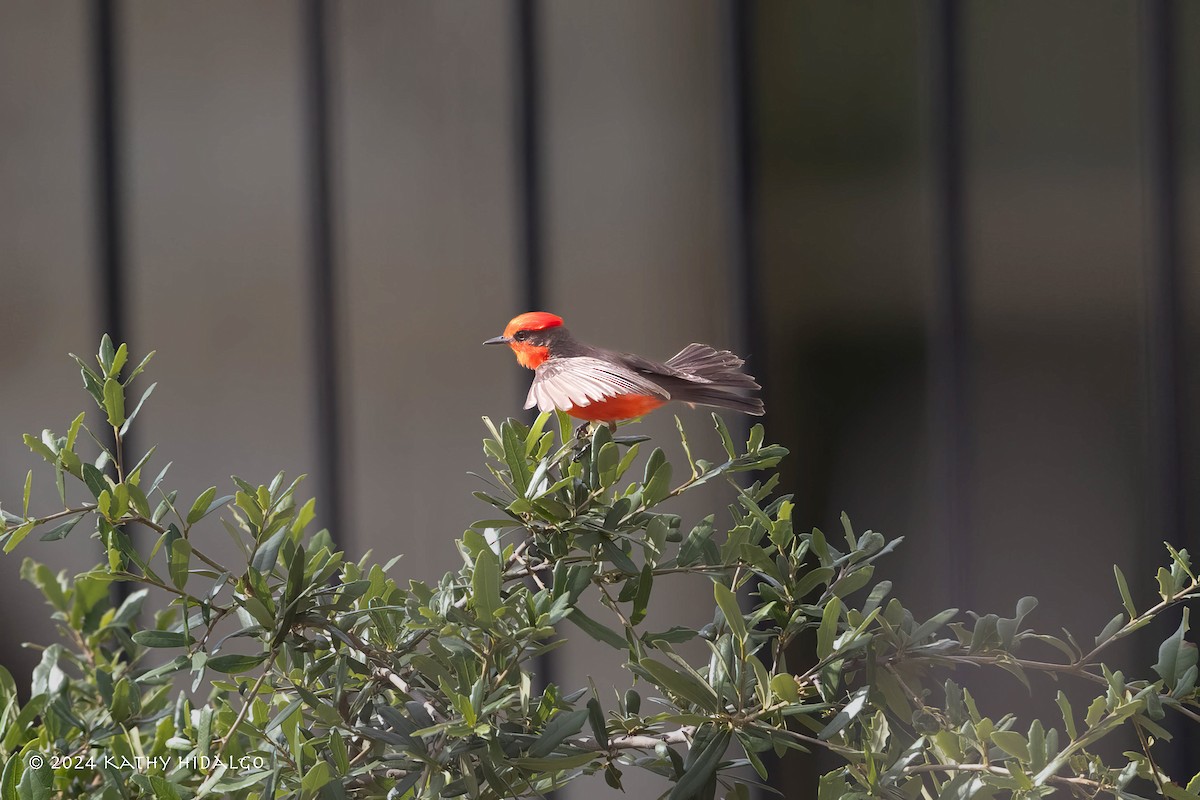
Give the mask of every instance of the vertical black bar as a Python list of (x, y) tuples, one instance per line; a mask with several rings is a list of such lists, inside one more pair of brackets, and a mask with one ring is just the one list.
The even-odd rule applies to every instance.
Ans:
[[(1147, 361), (1149, 374), (1150, 476), (1153, 483), (1149, 490), (1150, 524), (1156, 537), (1169, 539), (1176, 547), (1187, 546), (1183, 468), (1183, 359), (1179, 217), (1178, 156), (1178, 117), (1176, 109), (1176, 56), (1173, 32), (1174, 4), (1169, 0), (1147, 0), (1141, 6), (1144, 136), (1147, 239)], [(1169, 745), (1171, 754), (1162, 766), (1173, 775), (1184, 771), (1195, 739), (1188, 726), (1182, 725)], [(1159, 632), (1164, 639), (1177, 625), (1166, 620)]]
[[(118, 17), (117, 0), (97, 0), (91, 5), (92, 104), (95, 177), (96, 241), (98, 257), (97, 272), (101, 300), (100, 325), (116, 344), (126, 342), (126, 310), (125, 301), (127, 286), (124, 258), (122, 184), (119, 115), (120, 106)], [(118, 602), (128, 596), (130, 584), (118, 582), (113, 585), (112, 592)], [(115, 451), (116, 436), (108, 435), (108, 446)], [(124, 451), (133, 452), (128, 437), (124, 437)], [(133, 536), (133, 531), (127, 529), (126, 534)]]
[[(748, 371), (766, 388), (771, 384), (765, 375), (767, 361), (760, 313), (757, 238), (757, 155), (755, 133), (755, 100), (753, 74), (755, 6), (751, 0), (725, 0), (720, 28), (725, 32), (722, 43), (724, 104), (723, 109), (727, 162), (726, 221), (729, 238), (728, 277), (735, 349), (746, 359)], [(771, 787), (787, 795), (786, 779), (778, 768), (779, 759), (769, 752), (760, 754), (767, 766)], [(739, 593), (739, 604), (747, 610), (754, 605), (755, 580)], [(738, 415), (737, 425), (747, 434), (750, 423), (743, 415)], [(770, 792), (764, 787), (753, 790), (756, 797), (765, 798)], [(744, 472), (740, 477), (743, 485), (749, 485), (752, 476)]]
[(319, 502), (323, 507), (328, 526), (335, 533), (345, 535), (343, 485), (342, 418), (338, 395), (339, 377), (338, 358), (340, 337), (333, 235), (329, 53), (327, 7), (326, 0), (305, 0), (302, 15), (306, 76), (307, 171), (309, 178), (310, 290), (315, 379)]
[(1181, 282), (1179, 256), (1178, 144), (1177, 140), (1178, 122), (1174, 99), (1176, 87), (1174, 42), (1171, 32), (1172, 8), (1170, 0), (1147, 0), (1143, 8), (1144, 109), (1149, 279), (1148, 339), (1151, 376), (1156, 495), (1158, 513), (1157, 528), (1177, 546), (1186, 546), (1185, 538), (1181, 440), (1182, 376)]
[[(522, 310), (541, 310), (544, 299), (543, 217), (541, 161), (541, 98), (538, 9), (535, 0), (514, 0), (513, 12), (512, 43), (515, 61), (513, 94), (514, 144), (516, 187), (517, 265), (520, 277)], [(541, 688), (555, 682), (556, 655), (551, 652), (539, 656), (534, 665), (535, 676)]]
[(931, 346), (932, 410), (936, 460), (934, 484), (938, 493), (936, 508), (941, 528), (949, 544), (948, 584), (953, 604), (969, 607), (971, 596), (969, 577), (972, 563), (972, 545), (967, 503), (969, 457), (967, 406), (968, 329), (965, 248), (963, 125), (962, 0), (937, 0), (931, 6), (931, 98), (934, 174), (934, 212), (936, 259), (936, 294)]
[(118, 123), (118, 53), (116, 0), (98, 0), (93, 6), (93, 23), (94, 131), (96, 178), (97, 237), (102, 304), (102, 327), (117, 344), (125, 341), (125, 286), (121, 172)]
[(729, 174), (727, 217), (730, 235), (730, 277), (733, 318), (739, 352), (746, 360), (749, 371), (765, 386), (764, 371), (766, 367), (765, 340), (758, 306), (760, 295), (756, 230), (757, 214), (756, 184), (757, 154), (754, 133), (753, 41), (754, 5), (750, 0), (727, 0), (725, 26), (725, 95)]
[(521, 276), (523, 310), (540, 310), (543, 301), (542, 194), (541, 165), (540, 96), (538, 39), (539, 33), (536, 0), (515, 0), (514, 40), (516, 81), (514, 96), (515, 137), (518, 191), (518, 264)]

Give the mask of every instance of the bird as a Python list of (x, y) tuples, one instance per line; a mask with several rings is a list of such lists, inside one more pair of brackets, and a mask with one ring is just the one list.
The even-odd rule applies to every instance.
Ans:
[(563, 318), (550, 312), (535, 311), (519, 314), (508, 323), (502, 335), (484, 341), (485, 345), (508, 344), (520, 365), (536, 371), (524, 407), (544, 411), (558, 410), (590, 423), (605, 423), (614, 428), (617, 422), (640, 417), (671, 401), (728, 409), (752, 415), (764, 414), (763, 400), (746, 394), (762, 387), (742, 369), (745, 361), (732, 352), (693, 342), (664, 362), (588, 345), (574, 338), (564, 325)]

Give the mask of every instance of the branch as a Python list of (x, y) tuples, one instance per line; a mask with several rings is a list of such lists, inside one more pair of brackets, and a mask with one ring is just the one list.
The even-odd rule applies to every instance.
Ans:
[(684, 726), (678, 729), (660, 734), (630, 734), (611, 737), (606, 748), (593, 738), (589, 737), (579, 737), (568, 741), (568, 743), (585, 750), (591, 750), (600, 752), (607, 751), (613, 752), (626, 749), (633, 749), (652, 750), (660, 743), (675, 744), (689, 742), (695, 732), (695, 726)]
[(399, 675), (387, 667), (378, 666), (373, 673), (374, 677), (385, 680), (402, 693), (411, 697), (422, 705), (425, 710), (436, 723), (445, 722), (446, 718), (428, 699), (421, 691), (413, 687)]
[(1154, 617), (1171, 606), (1194, 598), (1194, 594), (1200, 586), (1200, 581), (1194, 578), (1192, 582), (1178, 594), (1161, 601), (1154, 606), (1133, 618), (1109, 638), (1095, 646), (1090, 652), (1080, 658), (1076, 663), (1081, 666), (1089, 664), (1105, 649), (1111, 644), (1123, 638), (1138, 629), (1144, 624), (1143, 620), (1147, 620)]
[[(918, 774), (963, 772), (986, 773), (1004, 777), (1012, 777), (1012, 773), (1003, 767), (980, 764), (922, 764), (905, 767), (903, 771), (907, 775)], [(1068, 788), (1081, 788), (1095, 792), (1114, 793), (1102, 783), (1091, 779), (1078, 777), (1051, 776), (1047, 779), (1048, 783)]]

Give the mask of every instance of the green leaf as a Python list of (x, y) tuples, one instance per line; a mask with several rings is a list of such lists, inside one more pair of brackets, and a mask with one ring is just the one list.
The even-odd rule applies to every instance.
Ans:
[(714, 413), (712, 415), (715, 427), (720, 437), (724, 449), (727, 455), (732, 460), (738, 456), (729, 431), (723, 419), (718, 414)]
[(1163, 789), (1167, 797), (1173, 800), (1200, 800), (1200, 794), (1183, 788), (1173, 783), (1167, 783), (1163, 784)]
[(721, 583), (714, 583), (714, 591), (716, 603), (720, 608), (731, 631), (740, 642), (745, 642), (748, 634), (745, 622), (736, 596), (730, 588)]
[(589, 714), (589, 722), (595, 736), (597, 744), (603, 749), (608, 749), (609, 742), (604, 715), (598, 700), (592, 697), (588, 702), (587, 706)]
[(231, 654), (217, 656), (209, 658), (206, 663), (207, 667), (217, 672), (228, 674), (234, 674), (247, 671), (263, 663), (266, 659), (268, 654), (262, 653), (255, 655)]
[(618, 469), (620, 462), (620, 455), (618, 446), (611, 441), (604, 444), (596, 455), (597, 472), (600, 486), (607, 487), (615, 483), (618, 477)]
[(958, 614), (958, 608), (954, 608), (944, 610), (916, 628), (911, 635), (911, 641), (916, 642), (920, 642), (924, 639), (938, 630)]
[(30, 501), (32, 482), (32, 470), (29, 470), (25, 480), (23, 494), (23, 506), (22, 517), (28, 517), (28, 512)]
[(670, 463), (664, 461), (655, 471), (652, 477), (643, 485), (643, 503), (648, 507), (655, 505), (665, 499), (670, 492), (670, 485), (672, 474), (672, 467)]
[(1183, 618), (1177, 631), (1163, 642), (1159, 649), (1159, 659), (1153, 668), (1163, 679), (1168, 688), (1174, 688), (1183, 674), (1191, 667), (1197, 665), (1197, 646), (1184, 640), (1184, 636), (1189, 628), (1189, 610), (1186, 606), (1183, 611)]
[(505, 461), (508, 467), (517, 495), (522, 497), (526, 494), (529, 484), (529, 475), (523, 442), (519, 440), (511, 421), (503, 424), (501, 430)]
[(1131, 620), (1137, 617), (1137, 612), (1125, 577), (1119, 566), (1114, 564), (1113, 569), (1120, 594), (1124, 606)]
[(824, 741), (839, 733), (862, 711), (866, 702), (869, 687), (863, 687), (855, 692), (847, 703), (819, 733), (818, 738)]
[(835, 573), (834, 569), (830, 567), (817, 567), (804, 574), (797, 583), (794, 590), (794, 596), (798, 598), (803, 598), (819, 585), (827, 583), (832, 578)]
[(41, 541), (57, 541), (65, 538), (82, 518), (85, 515), (81, 514), (62, 522), (51, 530), (43, 534), (40, 538)]
[(126, 362), (128, 357), (128, 349), (126, 344), (122, 343), (116, 350), (111, 362), (106, 368), (106, 377), (116, 377)]
[(196, 642), (193, 638), (182, 632), (155, 630), (144, 630), (133, 633), (132, 638), (135, 643), (151, 648), (163, 648), (184, 647)]
[(667, 800), (685, 800), (696, 797), (702, 789), (712, 778), (728, 747), (731, 734), (728, 729), (723, 728), (715, 730), (710, 726), (705, 726), (699, 731), (690, 748), (684, 766), (683, 773), (669, 795)]
[(145, 390), (134, 409), (132, 413), (130, 413), (121, 427), (120, 432), (122, 436), (127, 433), (133, 421), (136, 417), (144, 404), (156, 388), (157, 383), (153, 383)]
[(272, 571), (276, 565), (279, 551), (283, 543), (287, 539), (289, 532), (287, 528), (282, 528), (261, 544), (255, 552), (250, 566), (260, 574), (266, 574)]
[(170, 543), (169, 562), (169, 571), (172, 582), (177, 589), (183, 589), (188, 580), (192, 548), (188, 540), (181, 538), (176, 538)]
[[(578, 768), (600, 757), (601, 753), (591, 752), (582, 752), (565, 756), (536, 758), (530, 757), (520, 757), (514, 760), (514, 764), (521, 769), (555, 775), (559, 774), (566, 770)], [(498, 797), (506, 796), (498, 793)]]
[(54, 786), (54, 773), (47, 759), (42, 759), (37, 767), (29, 765), (29, 757), (24, 750), (22, 756), (25, 769), (16, 788), (16, 795), (22, 800), (50, 800), (55, 795)]
[(854, 550), (858, 547), (858, 543), (854, 533), (852, 525), (848, 515), (843, 510), (840, 519), (843, 529), (844, 537), (850, 549)]
[(124, 388), (117, 380), (109, 378), (105, 381), (103, 386), (104, 406), (109, 423), (115, 428), (120, 428), (125, 422)]
[(500, 586), (500, 569), (499, 556), (488, 546), (479, 553), (475, 560), (472, 578), (472, 600), (474, 608), (481, 624), (488, 626), (492, 623), (497, 610), (501, 607)]
[(27, 522), (11, 532), (8, 539), (4, 544), (3, 550), (6, 554), (12, 552), (33, 530), (36, 526), (34, 522)]
[(586, 708), (569, 711), (561, 711), (551, 717), (538, 738), (528, 750), (528, 756), (536, 758), (548, 756), (566, 739), (579, 733), (589, 716), (589, 712)]
[(781, 673), (776, 675), (771, 678), (770, 685), (775, 695), (790, 703), (795, 703), (799, 701), (799, 693), (797, 684), (793, 675)]
[(30, 434), (23, 434), (23, 441), (31, 450), (39, 455), (50, 464), (55, 464), (58, 459), (57, 455), (39, 439)]
[(329, 783), (332, 777), (331, 771), (328, 763), (322, 760), (316, 762), (305, 774), (301, 781), (301, 786), (303, 792), (310, 793), (314, 793)]
[(191, 664), (191, 657), (184, 655), (180, 655), (165, 664), (159, 666), (145, 673), (138, 677), (138, 681), (143, 683), (150, 682), (174, 673), (187, 667)]
[(144, 371), (146, 367), (156, 353), (156, 351), (151, 350), (130, 373), (125, 380), (126, 385)]
[(990, 738), (993, 743), (1006, 753), (1025, 763), (1030, 762), (1030, 753), (1028, 745), (1024, 737), (1019, 733), (1012, 731), (993, 731)]
[(1068, 736), (1071, 740), (1075, 740), (1078, 736), (1076, 725), (1073, 715), (1073, 711), (1070, 702), (1064, 693), (1060, 690), (1057, 694), (1056, 701), (1060, 709), (1064, 723)]
[(852, 794), (844, 776), (840, 769), (823, 775), (820, 779), (818, 791), (818, 800), (842, 800)]
[(638, 580), (637, 592), (634, 598), (632, 610), (629, 618), (631, 625), (637, 626), (645, 619), (654, 581), (653, 568), (650, 563), (646, 563)]
[(1085, 725), (1089, 728), (1094, 727), (1104, 716), (1108, 709), (1106, 695), (1101, 695), (1093, 699), (1085, 715)]
[(100, 469), (89, 463), (85, 462), (82, 465), (83, 480), (94, 498), (98, 499), (102, 493), (107, 490), (107, 484), (103, 473)]
[(207, 489), (194, 501), (186, 517), (187, 524), (193, 524), (200, 521), (208, 512), (211, 504), (216, 495), (216, 487), (212, 486)]
[(1164, 600), (1170, 600), (1176, 593), (1174, 577), (1169, 570), (1164, 567), (1160, 567), (1157, 573), (1157, 580), (1159, 587), (1159, 592)]
[(112, 339), (108, 333), (104, 333), (102, 337), (98, 354), (98, 360), (102, 368), (106, 371), (111, 368), (115, 355), (115, 350)]
[(139, 712), (140, 708), (140, 694), (136, 685), (127, 678), (122, 678), (114, 685), (112, 693), (112, 699), (109, 705), (110, 713), (116, 723), (123, 723)]
[(622, 635), (591, 618), (578, 608), (573, 608), (567, 619), (576, 625), (591, 637), (616, 649), (625, 650), (628, 646), (628, 642)]
[(711, 711), (718, 710), (720, 703), (715, 691), (709, 686), (688, 672), (678, 671), (667, 665), (649, 658), (645, 658), (630, 667), (659, 687), (701, 708)]
[(833, 653), (842, 607), (841, 601), (836, 595), (830, 598), (823, 612), (817, 635), (817, 657), (824, 660)]

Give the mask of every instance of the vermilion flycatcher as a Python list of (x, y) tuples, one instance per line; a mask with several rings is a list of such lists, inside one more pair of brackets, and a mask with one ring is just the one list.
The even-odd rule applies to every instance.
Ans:
[(612, 423), (641, 416), (671, 400), (724, 408), (755, 415), (765, 413), (761, 399), (737, 393), (761, 389), (760, 385), (741, 369), (745, 362), (733, 353), (693, 342), (663, 364), (640, 356), (593, 347), (576, 340), (564, 326), (562, 317), (546, 312), (528, 312), (511, 319), (502, 335), (488, 340), (483, 344), (509, 344), (521, 366), (536, 370), (525, 406), (543, 411), (558, 409), (582, 420)]

